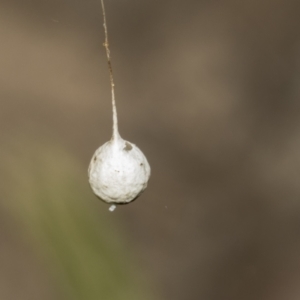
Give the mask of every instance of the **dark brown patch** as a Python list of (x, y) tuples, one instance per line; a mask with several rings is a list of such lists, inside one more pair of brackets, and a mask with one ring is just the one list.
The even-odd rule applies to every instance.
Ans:
[(132, 150), (132, 147), (130, 143), (126, 142), (125, 143), (125, 148), (124, 146), (123, 150), (128, 151)]
[(140, 163), (140, 166), (143, 166), (143, 163)]
[(96, 156), (95, 158), (94, 156), (94, 162), (98, 161), (97, 160)]

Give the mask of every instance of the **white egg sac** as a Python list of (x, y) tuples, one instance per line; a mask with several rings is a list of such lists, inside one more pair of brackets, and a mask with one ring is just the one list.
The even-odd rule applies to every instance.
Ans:
[(91, 161), (88, 172), (89, 174), (89, 182), (94, 193), (102, 200), (111, 204), (126, 204), (136, 199), (146, 188), (151, 172), (149, 164), (146, 158), (140, 149), (136, 145), (124, 140), (120, 136), (114, 138), (97, 149)]

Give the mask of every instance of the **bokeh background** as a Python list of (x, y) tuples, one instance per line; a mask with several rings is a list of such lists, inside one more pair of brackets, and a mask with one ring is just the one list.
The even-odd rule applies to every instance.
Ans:
[(152, 176), (147, 191), (135, 202), (110, 213), (107, 206), (94, 197), (88, 185), (87, 170), (90, 159), (96, 148), (110, 139), (112, 125), (109, 79), (103, 44), (104, 39), (100, 0), (0, 0), (0, 164), (0, 300), (41, 299), (116, 300), (296, 300), (300, 299), (300, 88), (300, 2), (296, 0), (236, 0), (214, 1), (202, 0), (170, 1), (107, 0), (106, 5), (121, 135), (141, 148), (152, 166)]

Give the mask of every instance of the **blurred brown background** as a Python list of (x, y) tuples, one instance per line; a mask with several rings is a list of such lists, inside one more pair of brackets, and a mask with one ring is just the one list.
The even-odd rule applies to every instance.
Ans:
[(246, 300), (300, 300), (300, 101), (300, 25), (298, 0), (155, 1), (107, 0), (106, 5), (121, 136), (138, 145), (146, 155), (152, 167), (152, 176), (147, 191), (134, 203), (118, 208), (113, 214), (91, 194), (87, 179), (87, 167), (94, 151), (111, 137), (111, 109), (109, 79), (103, 44), (104, 39), (100, 0), (0, 0), (0, 153), (1, 177), (0, 236), (0, 299), (89, 299)]

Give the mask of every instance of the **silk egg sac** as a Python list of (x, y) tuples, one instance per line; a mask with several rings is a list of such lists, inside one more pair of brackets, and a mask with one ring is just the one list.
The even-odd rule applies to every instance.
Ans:
[(118, 135), (109, 141), (96, 150), (89, 167), (89, 182), (94, 193), (102, 200), (110, 204), (126, 204), (136, 199), (146, 188), (151, 173), (149, 164), (146, 158), (140, 149), (136, 145), (124, 140)]

